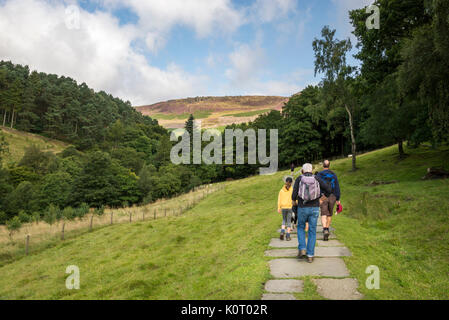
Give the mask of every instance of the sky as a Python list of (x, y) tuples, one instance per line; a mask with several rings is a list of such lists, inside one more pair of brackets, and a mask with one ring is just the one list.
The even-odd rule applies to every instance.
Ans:
[[(337, 30), (337, 37), (341, 39), (350, 37), (354, 46), (355, 40), (348, 16), (348, 10), (365, 7), (373, 0), (162, 0), (0, 0), (0, 60), (9, 60), (14, 63), (27, 65), (33, 70), (67, 76), (86, 84), (98, 91), (103, 90), (130, 102), (135, 106), (145, 105), (172, 99), (201, 96), (266, 95), (291, 96), (306, 87), (320, 82), (320, 75), (315, 77), (312, 41), (319, 36), (323, 26), (327, 25)], [(349, 60), (354, 64), (359, 63), (354, 59)]]

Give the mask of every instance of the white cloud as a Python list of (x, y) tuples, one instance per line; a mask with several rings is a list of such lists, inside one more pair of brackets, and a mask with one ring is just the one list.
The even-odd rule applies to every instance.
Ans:
[(313, 76), (313, 70), (305, 69), (297, 70), (285, 75), (277, 75), (277, 78), (283, 79), (282, 81), (276, 80), (263, 80), (265, 73), (267, 63), (267, 59), (264, 50), (259, 46), (260, 40), (256, 39), (255, 43), (249, 44), (238, 44), (233, 52), (229, 54), (230, 67), (226, 70), (225, 75), (230, 81), (227, 87), (223, 90), (226, 94), (237, 92), (244, 95), (270, 95), (289, 96), (302, 90), (306, 85), (311, 84), (311, 79)]
[(256, 0), (250, 9), (251, 13), (251, 19), (255, 21), (263, 23), (267, 23), (271, 22), (275, 20), (282, 19), (291, 12), (296, 12), (296, 0)]
[(246, 44), (238, 44), (235, 50), (229, 54), (229, 59), (231, 64), (231, 68), (227, 69), (225, 73), (227, 77), (231, 82), (232, 85), (241, 86), (253, 81), (260, 75), (265, 59), (265, 53), (258, 43), (252, 45)]
[[(208, 94), (212, 91), (224, 89), (217, 83), (213, 89), (207, 76), (187, 73), (179, 65), (172, 63), (165, 68), (154, 67), (144, 55), (150, 52), (156, 53), (164, 47), (170, 38), (170, 32), (177, 26), (189, 27), (201, 38), (219, 35), (232, 35), (241, 25), (249, 23), (266, 23), (275, 21), (278, 26), (292, 12), (297, 12), (295, 0), (256, 0), (255, 4), (236, 10), (230, 0), (144, 0), (93, 0), (103, 9), (91, 12), (80, 9), (79, 28), (67, 28), (67, 5), (76, 4), (82, 0), (0, 0), (0, 59), (28, 65), (34, 70), (72, 77), (79, 82), (85, 82), (96, 90), (102, 90), (130, 101), (136, 106), (169, 99)], [(256, 41), (251, 44), (237, 44), (234, 51), (227, 56), (225, 52), (210, 54), (203, 64), (212, 68), (221, 68), (229, 58), (230, 65), (225, 74), (229, 81), (228, 88), (237, 94), (245, 93), (272, 94), (289, 94), (296, 91), (297, 81), (293, 79), (284, 82), (270, 81), (261, 81), (268, 67), (268, 61), (261, 45), (263, 35), (260, 30), (256, 35)], [(122, 7), (134, 12), (138, 18), (137, 23), (122, 25), (112, 12)], [(303, 30), (305, 21), (279, 27), (279, 32), (291, 32), (289, 28)]]
[[(104, 90), (128, 100), (137, 105), (168, 99), (175, 96), (182, 97), (202, 92), (204, 77), (189, 75), (173, 63), (165, 70), (149, 65), (145, 58), (132, 44), (139, 36), (138, 28), (132, 25), (121, 26), (116, 18), (107, 12), (90, 13), (80, 9), (80, 29), (69, 29), (66, 25), (66, 6), (59, 2), (51, 2), (35, 0), (16, 0), (4, 2), (0, 7), (0, 59), (13, 61), (15, 63), (26, 64), (39, 71), (69, 76), (80, 82), (85, 82), (96, 90)], [(156, 47), (160, 40), (147, 38), (147, 43)]]
[(130, 9), (139, 17), (138, 28), (142, 34), (150, 34), (150, 38), (146, 40), (150, 50), (157, 49), (160, 47), (155, 45), (153, 39), (162, 39), (167, 37), (172, 28), (178, 25), (185, 26), (193, 29), (199, 38), (203, 38), (217, 33), (231, 33), (244, 23), (245, 19), (242, 13), (234, 9), (230, 0), (166, 0), (162, 1), (158, 0), (94, 0), (109, 8), (126, 8)]

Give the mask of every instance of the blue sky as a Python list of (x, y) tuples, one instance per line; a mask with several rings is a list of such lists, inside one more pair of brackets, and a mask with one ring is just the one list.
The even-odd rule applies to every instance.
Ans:
[(32, 69), (69, 76), (98, 90), (104, 90), (131, 102), (135, 105), (149, 104), (164, 100), (202, 95), (277, 95), (290, 96), (310, 84), (318, 84), (320, 77), (314, 77), (312, 40), (320, 35), (321, 28), (326, 25), (336, 28), (338, 38), (350, 37), (351, 28), (347, 14), (348, 10), (365, 6), (372, 1), (366, 0), (174, 0), (159, 1), (147, 0), (74, 0), (70, 1), (40, 0), (0, 0), (0, 29), (5, 30), (0, 37), (0, 58), (29, 65)]

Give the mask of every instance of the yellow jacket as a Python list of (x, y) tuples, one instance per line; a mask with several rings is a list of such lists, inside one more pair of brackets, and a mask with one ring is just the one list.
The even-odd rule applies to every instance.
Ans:
[(279, 193), (278, 200), (278, 210), (285, 209), (291, 209), (292, 207), (292, 197), (293, 187), (290, 187), (288, 191), (285, 186), (284, 186)]

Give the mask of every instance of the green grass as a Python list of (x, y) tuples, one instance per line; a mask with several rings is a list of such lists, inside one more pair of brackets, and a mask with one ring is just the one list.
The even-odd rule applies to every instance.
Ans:
[[(177, 114), (168, 114), (158, 113), (151, 116), (151, 117), (158, 120), (186, 120), (190, 117), (190, 113)], [(209, 117), (213, 113), (209, 111), (199, 110), (193, 113), (194, 118), (197, 119), (204, 119)]]
[[(334, 220), (338, 238), (352, 251), (353, 257), (345, 258), (348, 267), (354, 276), (359, 279), (360, 291), (369, 299), (449, 299), (449, 186), (449, 180), (420, 181), (428, 167), (447, 167), (449, 152), (448, 147), (437, 151), (426, 148), (407, 151), (411, 154), (404, 160), (399, 160), (395, 148), (388, 148), (359, 158), (359, 171), (355, 173), (348, 173), (350, 162), (341, 162), (333, 168), (342, 175), (343, 202), (346, 212)], [(371, 265), (377, 265), (380, 270), (380, 290), (369, 290), (364, 286), (367, 276), (365, 269)], [(372, 187), (366, 186), (371, 180), (400, 181), (395, 184)]]
[[(0, 299), (260, 299), (265, 281), (271, 278), (268, 267), (269, 258), (263, 256), (270, 239), (276, 235), (280, 217), (275, 211), (277, 194), (282, 185), (282, 177), (288, 172), (280, 172), (272, 176), (259, 176), (228, 183), (227, 188), (211, 195), (181, 217), (105, 227), (55, 245), (13, 262), (0, 268)], [(424, 181), (420, 179), (431, 166), (447, 167), (448, 147), (435, 150), (426, 147), (405, 150), (410, 154), (404, 161), (397, 157), (397, 147), (391, 147), (360, 156), (358, 161), (359, 171), (351, 172), (351, 159), (333, 161), (332, 168), (340, 177), (344, 213), (334, 218), (337, 236), (352, 252), (353, 256), (344, 258), (352, 276), (358, 279), (361, 293), (368, 299), (448, 299), (449, 285), (449, 180)], [(66, 268), (70, 265), (79, 265), (81, 273), (81, 289), (77, 291), (65, 290)], [(364, 285), (368, 275), (364, 272), (369, 265), (377, 265), (381, 271), (380, 290), (367, 290)], [(305, 278), (305, 291), (295, 296), (301, 299), (320, 299), (310, 278)], [(368, 186), (372, 180), (400, 181), (394, 185)]]
[(223, 115), (226, 117), (249, 117), (258, 115), (266, 113), (271, 111), (271, 109), (265, 109), (263, 110), (258, 110), (246, 112), (231, 114)]
[[(278, 216), (273, 211), (274, 204), (273, 196), (283, 184), (278, 174), (278, 182), (273, 184), (273, 177), (257, 177), (230, 183), (227, 188), (210, 196), (181, 217), (103, 228), (59, 244), (54, 247), (23, 258), (0, 268), (0, 299), (191, 299), (260, 299), (263, 291), (263, 284), (269, 275), (267, 259), (262, 255), (275, 231), (273, 227), (278, 223)], [(68, 265), (78, 265), (81, 272), (81, 291), (65, 290), (65, 270)], [(255, 193), (258, 183), (262, 183), (267, 187)]]
[(48, 151), (52, 152), (57, 153), (62, 151), (70, 145), (63, 142), (51, 139), (38, 135), (28, 133), (7, 128), (0, 128), (0, 135), (5, 137), (5, 139), (8, 144), (9, 153), (4, 156), (4, 163), (13, 162), (17, 162), (21, 160), (25, 152), (26, 148), (32, 145), (36, 145), (44, 152)]

